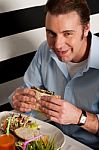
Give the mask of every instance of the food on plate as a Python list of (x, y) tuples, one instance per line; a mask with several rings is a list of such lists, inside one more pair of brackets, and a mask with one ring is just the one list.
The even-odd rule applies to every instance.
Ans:
[[(4, 134), (6, 131), (9, 120), (11, 120), (10, 129), (10, 133), (14, 135), (16, 142), (15, 141), (16, 149), (17, 150), (23, 150), (23, 146), (25, 147), (26, 142), (27, 144), (26, 148), (25, 150), (59, 150), (62, 145), (63, 145), (64, 141), (64, 137), (61, 131), (54, 126), (42, 121), (37, 119), (30, 116), (28, 116), (22, 113), (23, 114), (21, 114), (17, 112), (12, 112), (5, 111), (7, 112), (2, 112), (0, 116), (0, 127), (3, 130), (1, 134)], [(30, 134), (30, 137), (27, 138), (27, 135)], [(20, 137), (22, 136), (23, 133), (24, 135), (24, 137)], [(24, 134), (23, 132), (22, 130), (24, 130)], [(29, 144), (28, 142), (29, 140)], [(40, 138), (37, 138), (38, 137)]]
[[(13, 131), (11, 132), (16, 138), (16, 144), (15, 142), (16, 148), (18, 150), (22, 150), (23, 148), (24, 142), (30, 140), (28, 139), (32, 139), (32, 138), (40, 135), (41, 134), (40, 131), (41, 126), (35, 121), (30, 119), (32, 118), (30, 117), (22, 114), (16, 113), (11, 113), (2, 120), (1, 126), (4, 132), (5, 131), (6, 131), (9, 118), (11, 118), (10, 127), (10, 131)], [(49, 137), (50, 136), (44, 134), (43, 136), (36, 140), (31, 142), (26, 146), (26, 150), (55, 150), (55, 146), (54, 137), (53, 139)]]
[(55, 98), (60, 98), (62, 97), (58, 95), (54, 95), (56, 94), (52, 91), (47, 90), (38, 88), (33, 86), (33, 87), (30, 88), (34, 90), (36, 94), (35, 97), (37, 101), (35, 105), (37, 110), (41, 111), (40, 110), (40, 107), (39, 109), (40, 104), (39, 103), (41, 96), (46, 96), (44, 95), (51, 96), (55, 96)]
[(35, 122), (31, 121), (30, 117), (22, 114), (11, 113), (13, 114), (11, 114), (4, 119), (1, 123), (1, 126), (2, 130), (6, 131), (8, 123), (9, 117), (11, 117), (10, 126), (10, 131), (14, 131), (16, 129), (20, 127), (28, 127), (34, 129), (38, 129), (41, 127), (34, 121)]
[(34, 130), (33, 128), (27, 127), (21, 127), (16, 129), (15, 129), (14, 133), (20, 138), (24, 140), (28, 140), (40, 134), (39, 130)]
[[(26, 150), (56, 150), (56, 147), (55, 142), (53, 138), (49, 138), (49, 137), (45, 135), (40, 138), (27, 144), (26, 146)], [(18, 150), (22, 150), (24, 145), (24, 142), (22, 140), (18, 140), (20, 141), (16, 142), (16, 147)]]

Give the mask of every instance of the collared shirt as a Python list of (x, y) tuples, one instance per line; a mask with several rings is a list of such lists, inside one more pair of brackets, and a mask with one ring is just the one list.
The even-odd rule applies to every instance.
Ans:
[[(87, 63), (71, 78), (69, 75), (66, 63), (60, 61), (57, 57), (55, 53), (49, 48), (47, 43), (46, 41), (42, 43), (36, 53), (36, 54), (33, 59), (24, 76), (24, 81), (27, 87), (29, 87), (33, 86), (45, 88), (51, 91), (55, 91), (55, 94), (60, 95), (63, 99), (68, 101), (73, 104), (79, 108), (84, 109), (84, 110), (92, 113), (99, 114), (99, 59), (99, 38), (94, 35), (92, 35), (90, 51)], [(91, 147), (94, 148), (99, 148), (99, 137), (91, 133), (90, 133), (77, 125), (69, 124), (71, 125), (64, 125), (56, 124), (64, 133)]]

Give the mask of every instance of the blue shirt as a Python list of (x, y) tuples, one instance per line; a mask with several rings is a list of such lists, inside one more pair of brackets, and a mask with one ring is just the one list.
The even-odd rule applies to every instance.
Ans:
[[(62, 98), (68, 101), (78, 107), (92, 113), (99, 114), (99, 37), (92, 35), (90, 51), (86, 65), (83, 67), (75, 74), (73, 78), (70, 78), (67, 68), (66, 63), (60, 61), (55, 54), (49, 47), (46, 41), (41, 44), (34, 57), (24, 76), (24, 81), (27, 87), (29, 87), (33, 86), (45, 88), (51, 91), (54, 91), (56, 95), (61, 95)], [(91, 147), (94, 148), (99, 148), (99, 136), (93, 135), (95, 134), (90, 133), (77, 125), (69, 124), (71, 125), (64, 125), (56, 124), (64, 133)]]

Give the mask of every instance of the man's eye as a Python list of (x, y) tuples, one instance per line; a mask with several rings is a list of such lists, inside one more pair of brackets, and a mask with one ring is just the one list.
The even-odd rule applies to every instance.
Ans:
[(47, 32), (47, 34), (48, 36), (53, 38), (54, 37), (57, 35), (51, 32)]
[(72, 36), (72, 33), (66, 32), (68, 33), (64, 33), (64, 35), (65, 37)]

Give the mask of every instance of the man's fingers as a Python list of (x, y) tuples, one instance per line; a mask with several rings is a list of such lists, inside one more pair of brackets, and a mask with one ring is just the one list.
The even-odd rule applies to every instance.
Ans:
[(16, 95), (28, 95), (35, 96), (35, 91), (32, 90), (34, 89), (26, 88), (17, 88), (15, 92)]
[(49, 102), (47, 101), (48, 102), (44, 101), (41, 101), (41, 108), (42, 106), (50, 110), (53, 110), (59, 112), (60, 110), (60, 106)]
[(12, 101), (16, 100), (28, 103), (28, 102), (35, 103), (36, 101), (36, 100), (33, 96), (29, 95), (15, 94), (14, 96), (13, 94)]
[(42, 96), (41, 99), (41, 101), (47, 101), (54, 104), (61, 106), (62, 104), (62, 100), (58, 98), (57, 98), (54, 96)]
[(17, 100), (13, 102), (13, 104), (14, 108), (20, 111), (25, 112), (30, 111), (34, 109), (35, 109), (35, 105), (34, 105), (30, 103), (26, 103), (21, 101), (17, 101)]

